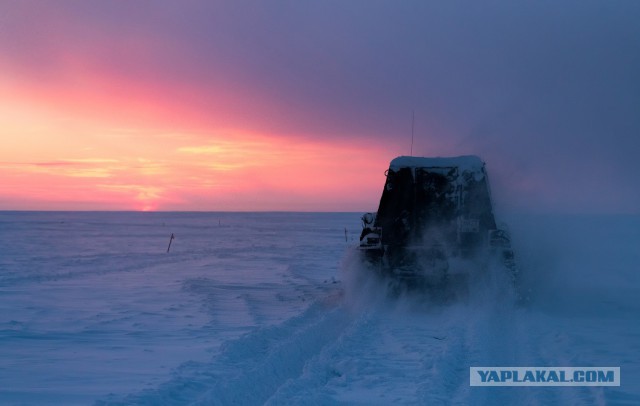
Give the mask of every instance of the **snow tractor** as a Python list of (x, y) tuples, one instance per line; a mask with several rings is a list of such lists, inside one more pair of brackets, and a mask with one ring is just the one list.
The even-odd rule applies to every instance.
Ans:
[(359, 249), (367, 262), (384, 276), (389, 276), (393, 282), (401, 282), (410, 287), (442, 287), (467, 281), (475, 274), (484, 272), (493, 263), (506, 269), (513, 281), (517, 272), (508, 232), (497, 227), (493, 212), (488, 180), (483, 160), (475, 156), (464, 156), (445, 158), (430, 158), (401, 156), (391, 160), (377, 213), (365, 213), (362, 217), (363, 228), (360, 237)]

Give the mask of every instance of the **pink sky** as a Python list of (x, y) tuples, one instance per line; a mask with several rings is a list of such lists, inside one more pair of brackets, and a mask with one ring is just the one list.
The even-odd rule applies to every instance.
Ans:
[[(375, 209), (383, 182), (385, 165), (396, 153), (380, 144), (334, 139), (325, 142), (319, 137), (301, 137), (256, 131), (251, 124), (240, 120), (234, 129), (222, 118), (223, 125), (216, 125), (216, 114), (227, 115), (214, 109), (204, 112), (200, 106), (181, 102), (171, 87), (133, 83), (110, 72), (101, 72), (97, 75), (72, 68), (67, 73), (78, 86), (69, 86), (65, 81), (41, 84), (5, 69), (0, 85), (3, 97), (0, 101), (0, 134), (2, 141), (0, 160), (3, 181), (0, 187), (0, 209), (61, 210), (349, 210)], [(231, 105), (238, 96), (231, 90), (216, 96)]]
[(497, 205), (510, 210), (529, 209), (572, 212), (639, 212), (640, 198), (636, 175), (640, 170), (640, 122), (637, 115), (640, 62), (638, 58), (640, 5), (612, 3), (602, 7), (585, 4), (577, 14), (570, 6), (497, 2), (490, 7), (444, 2), (325, 2), (259, 3), (194, 1), (186, 4), (160, 0), (151, 4), (136, 2), (3, 2), (0, 12), (0, 210), (256, 210), (363, 211), (376, 210), (389, 160), (410, 151), (412, 111), (416, 116), (414, 156), (480, 155), (487, 163)]
[(53, 9), (51, 15), (32, 6), (17, 6), (13, 13), (33, 20), (35, 33), (19, 25), (14, 27), (18, 42), (24, 42), (25, 48), (13, 51), (13, 59), (0, 62), (0, 134), (2, 141), (0, 160), (3, 181), (0, 187), (0, 209), (57, 210), (344, 210), (375, 210), (382, 186), (387, 162), (404, 149), (379, 140), (364, 142), (321, 127), (316, 116), (308, 129), (291, 128), (287, 122), (301, 123), (313, 114), (307, 110), (314, 106), (298, 106), (287, 93), (261, 83), (245, 83), (242, 63), (234, 60), (198, 59), (191, 50), (159, 33), (158, 37), (125, 25), (125, 39), (107, 22), (79, 19), (71, 13)]
[[(190, 126), (184, 122), (190, 111), (177, 103), (155, 104), (152, 96), (142, 95), (78, 94), (60, 89), (33, 88), (33, 83), (2, 83), (3, 94), (10, 96), (1, 100), (0, 133), (3, 139), (0, 160), (3, 181), (0, 187), (0, 209), (186, 210), (353, 210), (374, 206), (383, 182), (384, 162), (394, 155), (378, 145), (362, 145), (352, 140), (324, 142), (320, 140), (289, 137), (277, 134), (254, 132), (247, 128), (224, 128), (192, 119)], [(127, 86), (114, 80), (107, 89)]]

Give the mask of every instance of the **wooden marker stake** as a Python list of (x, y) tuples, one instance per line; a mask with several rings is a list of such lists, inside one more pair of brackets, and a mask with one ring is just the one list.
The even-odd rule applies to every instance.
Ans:
[(172, 242), (175, 237), (173, 233), (172, 233), (170, 237), (169, 246), (168, 244), (167, 253), (168, 253), (170, 249), (171, 245)]

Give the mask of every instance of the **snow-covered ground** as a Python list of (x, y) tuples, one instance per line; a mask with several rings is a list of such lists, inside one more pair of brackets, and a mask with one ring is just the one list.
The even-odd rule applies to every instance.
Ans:
[[(359, 232), (359, 214), (240, 213), (35, 213), (0, 212), (0, 404), (373, 404), (640, 404), (640, 216), (512, 216), (508, 218), (525, 289), (531, 290), (528, 305), (513, 305), (499, 279), (478, 283), (466, 299), (446, 304), (413, 294), (390, 298), (376, 280), (367, 277), (352, 251)], [(469, 387), (470, 366), (621, 366), (621, 387)], [(177, 236), (167, 253), (170, 234)]]

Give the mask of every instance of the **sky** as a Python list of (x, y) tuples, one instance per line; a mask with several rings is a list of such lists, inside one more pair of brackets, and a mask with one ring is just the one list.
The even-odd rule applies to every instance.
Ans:
[(495, 204), (500, 210), (581, 213), (640, 213), (640, 43), (640, 2), (634, 0), (598, 1), (381, 1), (371, 0), (329, 1), (16, 1), (0, 0), (0, 210), (222, 210), (371, 211), (377, 208), (389, 161), (399, 155), (435, 156), (478, 155), (486, 162)]

